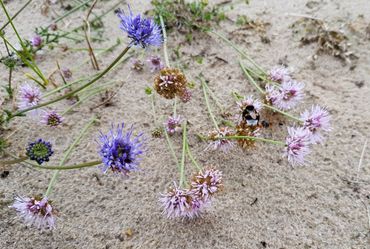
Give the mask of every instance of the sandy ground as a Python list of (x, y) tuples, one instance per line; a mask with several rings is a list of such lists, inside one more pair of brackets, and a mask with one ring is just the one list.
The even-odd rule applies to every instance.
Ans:
[[(336, 0), (309, 1), (303, 0), (280, 1), (276, 0), (260, 1), (251, 0), (250, 5), (240, 4), (226, 14), (234, 21), (239, 13), (271, 23), (266, 34), (271, 40), (270, 44), (262, 43), (258, 33), (246, 30), (231, 38), (267, 70), (284, 58), (296, 78), (305, 82), (307, 95), (304, 104), (297, 112), (315, 103), (328, 107), (332, 115), (333, 129), (324, 146), (315, 146), (306, 167), (291, 168), (286, 160), (281, 158), (282, 152), (280, 147), (264, 144), (246, 152), (236, 150), (228, 154), (203, 150), (207, 145), (197, 140), (195, 133), (205, 133), (212, 128), (199, 84), (195, 87), (193, 100), (188, 104), (180, 104), (178, 112), (189, 120), (189, 140), (194, 153), (201, 163), (215, 165), (224, 172), (225, 188), (202, 219), (188, 221), (168, 220), (162, 216), (157, 197), (179, 176), (163, 137), (149, 140), (147, 153), (141, 165), (142, 170), (126, 181), (111, 174), (103, 175), (96, 167), (62, 173), (51, 197), (60, 212), (57, 230), (45, 232), (27, 228), (17, 219), (14, 211), (9, 208), (14, 194), (30, 195), (43, 193), (53, 172), (36, 170), (17, 165), (8, 168), (10, 175), (0, 180), (0, 248), (221, 248), (290, 248), (361, 249), (370, 248), (369, 221), (365, 205), (370, 206), (370, 158), (368, 150), (364, 157), (357, 184), (357, 168), (364, 141), (369, 138), (370, 116), (370, 43), (361, 33), (346, 32), (359, 59), (354, 70), (342, 65), (341, 61), (329, 55), (320, 55), (313, 63), (311, 57), (315, 52), (315, 44), (301, 47), (289, 26), (300, 18), (287, 13), (310, 15), (325, 20), (330, 27), (338, 30), (362, 15), (366, 23), (370, 23), (370, 8), (367, 0), (344, 1)], [(40, 127), (38, 121), (31, 118), (16, 118), (11, 125), (17, 131), (12, 137), (12, 151), (20, 152), (28, 141), (40, 137), (47, 138), (54, 144), (55, 152), (59, 157), (84, 124), (95, 114), (101, 120), (84, 139), (73, 154), (69, 163), (76, 163), (97, 158), (95, 141), (99, 130), (107, 131), (112, 123), (124, 121), (145, 132), (149, 138), (154, 127), (149, 98), (145, 95), (144, 88), (152, 85), (153, 76), (147, 68), (141, 73), (130, 73), (130, 64), (122, 64), (116, 71), (109, 74), (102, 82), (112, 79), (124, 80), (125, 84), (115, 97), (113, 106), (89, 111), (89, 107), (98, 103), (99, 96), (84, 104), (66, 117), (66, 125), (57, 130)], [(187, 76), (193, 80), (201, 71), (209, 81), (209, 86), (231, 111), (234, 103), (230, 94), (233, 89), (243, 94), (257, 94), (245, 79), (237, 63), (237, 54), (217, 39), (198, 34), (191, 45), (184, 43), (181, 47), (181, 60), (173, 63), (188, 63)], [(23, 37), (31, 38), (34, 27), (50, 23), (53, 12), (47, 17), (40, 15), (40, 1), (35, 1), (14, 21)], [(87, 52), (66, 52), (57, 49), (46, 51), (40, 64), (43, 71), (50, 72), (57, 58), (63, 66), (72, 67), (88, 58)], [(108, 47), (115, 42), (116, 37), (123, 37), (114, 14), (110, 13), (104, 20), (106, 30), (103, 36), (110, 39), (95, 47)], [(158, 118), (171, 114), (172, 102), (156, 98)], [(266, 131), (264, 135), (283, 139), (289, 122), (285, 121), (282, 126)], [(185, 38), (173, 32), (169, 36), (169, 54)], [(150, 8), (149, 1), (129, 1), (136, 13)], [(231, 21), (224, 21), (218, 29), (225, 34), (238, 28)], [(118, 54), (118, 49), (98, 59), (103, 68)], [(74, 78), (95, 72), (87, 64), (74, 73)], [(26, 1), (11, 1), (6, 5), (13, 14)], [(23, 69), (18, 69), (13, 80), (18, 84), (24, 82)], [(7, 82), (7, 71), (1, 65), (0, 81)], [(96, 10), (106, 9), (114, 1), (105, 1), (104, 5), (98, 3)], [(180, 153), (181, 137), (175, 136), (172, 140)], [(194, 57), (202, 53), (204, 58), (203, 64), (196, 63)], [(84, 43), (75, 45), (61, 41), (73, 47), (84, 47)], [(65, 102), (56, 106), (63, 111)], [(1, 54), (5, 55), (4, 47), (1, 43)], [(53, 164), (57, 163), (58, 156), (54, 156)], [(2, 12), (0, 22), (5, 22)], [(192, 172), (189, 162), (187, 171)], [(219, 61), (216, 56), (228, 62)]]

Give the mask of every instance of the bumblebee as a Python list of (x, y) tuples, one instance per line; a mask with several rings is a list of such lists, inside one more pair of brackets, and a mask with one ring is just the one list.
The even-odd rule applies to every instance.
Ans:
[(245, 123), (249, 126), (257, 126), (259, 125), (260, 117), (259, 113), (256, 110), (253, 105), (247, 105), (244, 110), (242, 114), (242, 118)]

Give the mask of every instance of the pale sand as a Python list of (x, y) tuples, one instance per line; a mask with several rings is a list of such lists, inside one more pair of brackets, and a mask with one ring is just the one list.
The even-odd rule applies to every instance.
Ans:
[[(202, 218), (190, 221), (168, 220), (162, 216), (158, 201), (158, 195), (179, 177), (164, 139), (151, 139), (150, 132), (154, 128), (149, 98), (144, 93), (145, 86), (152, 86), (153, 75), (146, 68), (143, 73), (132, 73), (126, 81), (130, 64), (121, 65), (117, 71), (108, 75), (105, 79), (123, 79), (126, 83), (114, 99), (114, 106), (96, 109), (93, 113), (100, 117), (100, 124), (95, 126), (73, 154), (69, 163), (80, 162), (97, 158), (95, 141), (99, 130), (107, 131), (112, 123), (124, 121), (145, 132), (148, 138), (148, 151), (141, 165), (142, 171), (133, 174), (127, 181), (111, 174), (103, 175), (96, 167), (62, 173), (51, 197), (60, 212), (57, 231), (43, 233), (26, 227), (17, 219), (14, 211), (9, 208), (14, 194), (28, 195), (44, 193), (52, 172), (35, 170), (18, 165), (11, 166), (9, 176), (0, 180), (0, 248), (230, 248), (323, 248), (327, 249), (370, 248), (368, 217), (364, 203), (369, 206), (370, 176), (370, 147), (365, 153), (359, 175), (360, 184), (355, 184), (358, 164), (363, 144), (369, 136), (370, 118), (370, 42), (359, 34), (354, 34), (345, 29), (355, 52), (359, 57), (358, 66), (352, 71), (332, 56), (322, 55), (315, 61), (316, 69), (312, 69), (310, 56), (314, 54), (316, 45), (301, 46), (289, 27), (298, 17), (288, 16), (287, 13), (304, 14), (323, 19), (335, 30), (363, 15), (366, 23), (370, 23), (370, 8), (367, 0), (346, 1), (334, 0), (316, 1), (312, 10), (306, 7), (307, 0), (269, 1), (252, 0), (249, 6), (243, 4), (226, 14), (234, 21), (238, 13), (270, 22), (267, 34), (272, 44), (263, 44), (255, 31), (242, 31), (243, 36), (234, 37), (234, 41), (267, 69), (275, 65), (285, 56), (296, 78), (306, 83), (305, 104), (298, 109), (297, 113), (314, 103), (327, 106), (332, 115), (333, 130), (323, 146), (314, 146), (308, 166), (292, 169), (282, 155), (281, 147), (259, 143), (257, 148), (246, 152), (236, 150), (228, 154), (210, 151), (204, 152), (205, 144), (198, 141), (194, 134), (207, 132), (212, 127), (199, 84), (193, 92), (194, 97), (189, 104), (180, 104), (177, 112), (189, 120), (189, 139), (194, 153), (201, 163), (214, 165), (223, 171), (225, 188)], [(194, 80), (201, 71), (210, 82), (209, 86), (231, 111), (234, 101), (230, 94), (233, 89), (245, 94), (258, 94), (244, 77), (237, 63), (237, 54), (218, 39), (203, 36), (196, 36), (192, 45), (185, 44), (180, 48), (182, 60), (188, 63), (187, 77)], [(18, 118), (11, 124), (18, 130), (12, 137), (12, 151), (20, 151), (28, 141), (40, 137), (51, 139), (55, 149), (54, 165), (62, 152), (92, 115), (88, 108), (100, 100), (97, 96), (66, 117), (66, 125), (58, 130), (43, 128), (35, 120)], [(42, 0), (37, 0), (14, 21), (23, 37), (30, 38), (35, 27), (50, 23), (50, 17), (41, 16), (39, 7)], [(50, 72), (57, 58), (62, 65), (72, 67), (88, 57), (86, 52), (73, 52), (61, 53), (60, 49), (46, 50), (46, 57), (40, 64), (44, 72)], [(111, 40), (94, 47), (107, 47), (115, 42), (116, 37), (123, 37), (113, 12), (104, 19), (106, 29), (104, 35)], [(172, 102), (157, 98), (158, 118), (171, 113)], [(283, 139), (286, 133), (287, 120), (283, 126), (264, 132), (265, 136)], [(169, 37), (170, 52), (184, 39), (172, 32)], [(90, 65), (86, 65), (78, 72), (74, 72), (74, 78), (94, 73)], [(227, 20), (221, 24), (220, 32), (230, 32), (238, 27)], [(141, 4), (130, 1), (135, 12), (149, 9), (149, 0)], [(102, 67), (109, 64), (118, 51), (98, 59)], [(25, 1), (10, 1), (7, 5), (13, 14)], [(19, 68), (14, 74), (14, 82), (20, 83), (26, 80)], [(201, 66), (190, 58), (203, 52), (204, 62)], [(181, 136), (174, 136), (173, 141), (180, 154)], [(5, 84), (8, 74), (2, 65), (0, 79)], [(228, 63), (217, 61), (216, 56), (226, 59)], [(191, 163), (187, 162), (188, 173), (192, 172)], [(5, 55), (4, 46), (0, 43), (1, 53)], [(114, 2), (104, 1), (104, 8)], [(362, 82), (364, 86), (358, 87), (354, 82)], [(132, 236), (124, 234), (131, 228)], [(73, 47), (85, 47), (83, 42)], [(103, 4), (98, 4), (96, 9), (102, 9)], [(0, 23), (5, 21), (1, 12)], [(64, 104), (57, 104), (62, 111)], [(258, 202), (251, 206), (256, 197)], [(99, 175), (99, 182), (94, 175)]]

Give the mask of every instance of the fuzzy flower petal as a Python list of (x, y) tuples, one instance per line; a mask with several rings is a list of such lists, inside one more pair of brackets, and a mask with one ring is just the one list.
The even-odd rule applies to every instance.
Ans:
[(260, 112), (262, 109), (263, 105), (261, 101), (257, 99), (256, 99), (252, 96), (248, 96), (244, 98), (244, 99), (237, 103), (241, 112), (243, 112), (247, 106), (253, 106), (255, 111)]
[(211, 168), (212, 169), (208, 169), (200, 171), (197, 175), (193, 176), (193, 178), (191, 182), (191, 186), (192, 188), (196, 193), (197, 194), (204, 199), (207, 199), (219, 191), (223, 187), (222, 180), (222, 172)]
[(41, 122), (41, 123), (51, 127), (56, 127), (60, 125), (63, 121), (63, 117), (60, 115), (55, 111), (46, 111), (42, 117)]
[(159, 71), (164, 68), (164, 64), (162, 62), (160, 57), (155, 55), (150, 56), (147, 60), (147, 61), (150, 67), (152, 73), (153, 72)]
[(21, 86), (20, 85), (19, 95), (18, 106), (20, 110), (26, 109), (30, 107), (36, 106), (41, 100), (42, 99), (42, 95), (40, 89), (36, 86), (26, 83)]
[(121, 10), (117, 11), (117, 16), (121, 19), (120, 28), (125, 32), (126, 32), (131, 41), (131, 44), (137, 46), (144, 48), (151, 46), (159, 46), (162, 44), (163, 40), (160, 27), (151, 19), (145, 18), (140, 15), (134, 16), (129, 5), (129, 14), (127, 15)]
[(13, 208), (16, 210), (19, 217), (22, 218), (27, 226), (33, 226), (39, 229), (55, 229), (55, 217), (56, 211), (47, 197), (23, 197), (17, 196), (11, 208)]
[(142, 139), (142, 133), (136, 136), (133, 135), (133, 126), (124, 134), (124, 125), (122, 122), (122, 126), (117, 126), (116, 133), (113, 126), (107, 135), (101, 134), (100, 139), (100, 146), (99, 151), (102, 161), (104, 165), (102, 170), (105, 174), (110, 168), (114, 173), (120, 173), (126, 176), (133, 171), (137, 171), (141, 159), (140, 157), (144, 152), (144, 145)]
[(311, 132), (310, 140), (312, 144), (321, 143), (324, 141), (324, 137), (322, 136), (321, 131), (327, 132), (331, 130), (330, 121), (330, 115), (328, 111), (326, 109), (316, 105), (317, 106), (312, 106), (311, 110), (307, 110), (302, 113), (301, 115), (301, 119), (303, 122), (303, 126)]
[(227, 127), (222, 127), (218, 130), (214, 130), (209, 133), (208, 137), (211, 142), (209, 144), (206, 148), (206, 150), (210, 149), (215, 150), (220, 150), (224, 152), (225, 153), (232, 149), (235, 145), (235, 141), (234, 140), (226, 139), (222, 139), (227, 136), (231, 136), (235, 133), (232, 130)]
[(294, 108), (297, 104), (301, 102), (304, 96), (303, 92), (304, 84), (293, 80), (289, 81), (287, 81), (283, 82), (280, 86), (272, 85), (266, 85), (266, 91), (267, 95), (266, 96), (267, 100), (271, 102), (271, 104), (282, 110), (288, 110)]
[(274, 66), (268, 73), (268, 77), (273, 81), (281, 83), (286, 81), (290, 81), (291, 79), (290, 73), (288, 69), (286, 67), (282, 66)]
[(31, 42), (30, 40), (32, 46), (35, 47), (41, 47), (43, 41), (41, 36), (37, 35), (35, 35), (31, 40)]
[(181, 130), (181, 121), (182, 121), (180, 116), (178, 116), (172, 115), (174, 116), (170, 116), (167, 121), (164, 125), (166, 130), (169, 135), (173, 135), (177, 132), (175, 131)]
[(296, 165), (304, 165), (305, 161), (305, 156), (309, 154), (310, 152), (310, 147), (309, 149), (310, 141), (310, 131), (306, 129), (303, 127), (288, 127), (288, 136), (286, 139), (286, 146), (284, 155), (288, 158), (288, 160), (293, 166)]

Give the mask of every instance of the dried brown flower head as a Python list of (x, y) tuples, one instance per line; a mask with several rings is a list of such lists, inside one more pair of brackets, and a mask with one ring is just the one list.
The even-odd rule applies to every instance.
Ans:
[(154, 88), (157, 92), (157, 93), (161, 95), (167, 99), (172, 99), (176, 96), (182, 97), (186, 91), (187, 81), (185, 76), (179, 69), (175, 68), (165, 68), (160, 71), (159, 75), (156, 76), (154, 80)]
[[(258, 133), (260, 128), (259, 124), (258, 126), (250, 126), (246, 124), (246, 123), (242, 121), (237, 125), (235, 129), (236, 131), (236, 136), (250, 136), (254, 137), (258, 136)], [(254, 146), (255, 144), (255, 140), (249, 139), (238, 139), (237, 141), (239, 146), (244, 149), (246, 149)]]

